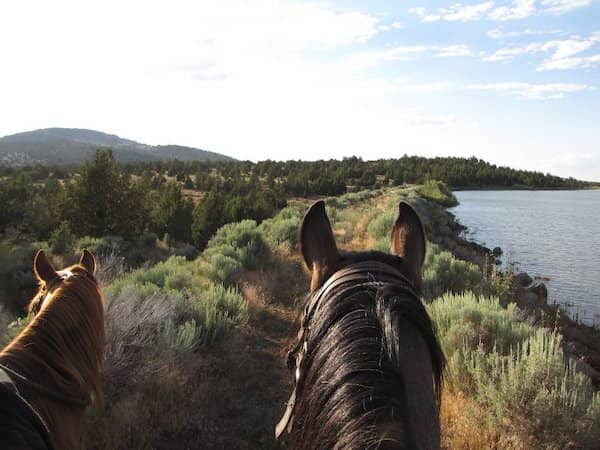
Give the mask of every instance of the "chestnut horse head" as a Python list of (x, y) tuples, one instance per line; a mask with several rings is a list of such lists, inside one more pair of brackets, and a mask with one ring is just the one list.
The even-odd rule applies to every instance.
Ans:
[[(32, 317), (25, 329), (0, 352), (0, 371), (4, 379), (3, 395), (7, 395), (6, 387), (7, 383), (16, 396), (15, 409), (29, 414), (37, 425), (41, 423), (53, 447), (57, 449), (75, 449), (81, 446), (82, 425), (85, 408), (90, 403), (101, 399), (100, 371), (104, 356), (105, 338), (103, 297), (95, 275), (96, 262), (92, 254), (85, 250), (78, 264), (56, 271), (41, 249), (34, 259), (34, 272), (39, 284), (38, 291), (30, 303), (29, 310)], [(0, 417), (5, 423), (10, 417), (11, 412), (5, 409), (0, 412)], [(3, 430), (8, 428), (4, 423)]]

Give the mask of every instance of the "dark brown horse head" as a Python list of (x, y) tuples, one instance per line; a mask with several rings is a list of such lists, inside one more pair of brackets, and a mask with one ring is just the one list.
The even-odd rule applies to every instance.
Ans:
[(327, 215), (324, 201), (318, 201), (311, 206), (304, 218), (300, 233), (300, 247), (305, 264), (311, 274), (311, 291), (318, 289), (334, 272), (356, 260), (360, 260), (366, 257), (383, 258), (392, 263), (409, 277), (415, 287), (420, 291), (421, 283), (421, 268), (425, 257), (426, 245), (424, 228), (419, 217), (412, 207), (407, 202), (400, 202), (398, 215), (391, 232), (391, 254), (400, 258), (394, 259), (387, 258), (384, 254), (376, 252), (347, 253), (341, 254), (337, 247), (329, 219)]
[(35, 256), (33, 270), (39, 284), (38, 291), (28, 306), (32, 317), (25, 329), (0, 352), (0, 363), (27, 402), (44, 422), (55, 448), (68, 449), (79, 448), (85, 407), (93, 401), (101, 401), (101, 388), (100, 371), (104, 355), (105, 340), (103, 296), (95, 276), (96, 264), (93, 255), (85, 249), (78, 263), (61, 270), (55, 269), (41, 249)]
[(399, 204), (398, 216), (390, 232), (390, 254), (376, 251), (356, 252), (342, 252), (338, 250), (324, 202), (320, 201), (312, 206), (305, 216), (300, 233), (300, 243), (303, 259), (311, 275), (310, 289), (296, 346), (289, 354), (288, 363), (294, 375), (294, 388), (285, 413), (276, 430), (277, 436), (287, 429), (295, 449), (365, 448), (404, 449), (440, 449), (439, 396), (444, 358), (429, 317), (419, 298), (421, 283), (420, 271), (425, 257), (425, 235), (423, 226), (416, 212), (405, 202)]

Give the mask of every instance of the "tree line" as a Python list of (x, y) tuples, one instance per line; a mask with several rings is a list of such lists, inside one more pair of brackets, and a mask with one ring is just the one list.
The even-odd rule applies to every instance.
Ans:
[[(223, 224), (249, 218), (260, 222), (284, 207), (288, 197), (333, 196), (357, 190), (404, 184), (422, 184), (430, 180), (439, 180), (454, 188), (522, 187), (527, 188), (586, 188), (587, 183), (570, 178), (566, 179), (543, 173), (500, 167), (476, 158), (426, 158), (406, 155), (398, 159), (366, 161), (356, 157), (324, 161), (263, 161), (256, 163), (245, 161), (184, 162), (176, 160), (126, 164), (117, 163), (109, 150), (99, 150), (93, 160), (79, 167), (53, 167), (39, 166), (20, 168), (0, 167), (0, 232), (14, 231), (26, 234), (34, 239), (47, 239), (59, 226), (79, 236), (101, 236), (109, 234), (132, 238), (151, 232), (203, 248), (212, 234)], [(195, 191), (197, 195), (185, 195)]]
[[(158, 174), (151, 176), (147, 173), (137, 177), (132, 169), (116, 162), (110, 150), (97, 151), (94, 159), (63, 178), (59, 178), (52, 172), (48, 172), (45, 179), (41, 176), (35, 177), (26, 169), (0, 178), (0, 233), (25, 235), (35, 240), (45, 240), (51, 238), (53, 233), (67, 231), (73, 235), (98, 237), (108, 235), (120, 236), (126, 239), (136, 239), (149, 231), (162, 238), (167, 235), (171, 239), (203, 248), (217, 229), (226, 223), (249, 219), (260, 221), (272, 216), (288, 202), (282, 190), (264, 185), (252, 179), (214, 177), (201, 199), (195, 202), (190, 196), (184, 195), (185, 184), (176, 180), (169, 180)], [(43, 171), (37, 170), (39, 176)]]

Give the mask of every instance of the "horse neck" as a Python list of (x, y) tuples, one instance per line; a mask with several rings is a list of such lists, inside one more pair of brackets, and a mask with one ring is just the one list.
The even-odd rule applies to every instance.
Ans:
[(419, 330), (410, 322), (404, 319), (398, 319), (398, 332), (400, 351), (398, 352), (399, 366), (405, 386), (405, 391), (407, 410), (406, 421), (414, 448), (421, 450), (431, 450), (440, 448), (440, 429), (438, 405), (434, 387), (433, 376), (422, 376), (433, 373), (429, 349)]

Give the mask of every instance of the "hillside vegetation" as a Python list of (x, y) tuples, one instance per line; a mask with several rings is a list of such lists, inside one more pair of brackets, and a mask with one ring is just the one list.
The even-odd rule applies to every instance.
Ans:
[[(101, 276), (106, 296), (108, 345), (103, 377), (106, 401), (103, 409), (91, 412), (87, 419), (85, 449), (200, 448), (273, 448), (283, 446), (273, 440), (273, 430), (289, 394), (291, 377), (285, 366), (285, 353), (297, 330), (297, 320), (309, 282), (298, 257), (297, 229), (310, 200), (294, 200), (268, 220), (233, 222), (220, 227), (198, 255), (170, 256), (175, 251), (168, 242), (148, 239), (143, 251), (160, 253), (164, 261), (129, 272), (122, 256), (131, 251), (124, 240), (112, 242), (109, 252), (102, 252), (105, 238), (80, 238), (57, 258), (71, 259), (80, 245), (96, 244), (101, 258)], [(512, 288), (510, 277), (455, 258), (437, 244), (429, 243), (423, 275), (424, 295), (448, 359), (442, 415), (444, 448), (453, 449), (538, 449), (593, 448), (600, 439), (600, 396), (586, 377), (576, 372), (561, 350), (559, 333), (529, 325), (511, 300)], [(327, 199), (327, 208), (340, 246), (345, 249), (388, 248), (389, 233), (399, 200), (409, 201), (423, 217), (430, 241), (441, 242), (432, 218), (441, 211), (438, 204), (424, 198), (417, 189), (408, 187), (361, 191)], [(8, 330), (13, 336), (23, 324), (23, 320)]]
[(48, 128), (6, 136), (0, 138), (0, 165), (13, 166), (19, 167), (37, 164), (49, 166), (81, 164), (87, 160), (92, 159), (97, 149), (108, 148), (112, 149), (117, 160), (121, 162), (150, 161), (177, 159), (185, 161), (222, 160), (233, 160), (227, 156), (195, 148), (173, 145), (151, 146), (97, 131), (84, 129)]

